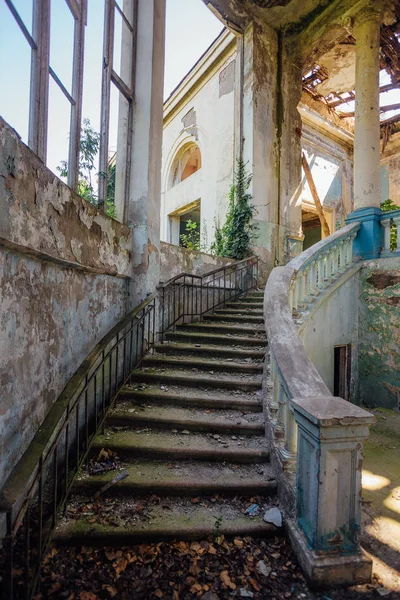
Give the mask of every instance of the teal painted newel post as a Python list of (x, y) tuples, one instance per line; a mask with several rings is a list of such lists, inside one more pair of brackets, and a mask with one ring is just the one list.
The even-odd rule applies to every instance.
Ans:
[(324, 396), (292, 400), (294, 415), (298, 428), (298, 439), (296, 485), (296, 520), (288, 523), (290, 537), (302, 567), (311, 585), (317, 587), (332, 585), (353, 585), (371, 580), (372, 564), (360, 548), (358, 541), (361, 513), (362, 444), (369, 433), (369, 426), (375, 421), (372, 414), (342, 399)]
[(358, 208), (346, 218), (346, 225), (355, 222), (360, 222), (360, 229), (353, 243), (353, 256), (363, 260), (379, 258), (383, 244), (383, 230), (380, 221), (382, 214), (382, 210), (377, 207)]

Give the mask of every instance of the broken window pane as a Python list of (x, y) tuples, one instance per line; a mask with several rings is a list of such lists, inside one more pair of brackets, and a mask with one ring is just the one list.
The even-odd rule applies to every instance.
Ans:
[(21, 30), (7, 6), (2, 2), (0, 8), (0, 114), (18, 133), (24, 142), (28, 143), (30, 89), (31, 49)]
[(51, 0), (50, 46), (50, 65), (53, 69), (67, 90), (71, 93), (72, 83), (73, 51), (74, 37), (74, 27), (75, 21), (69, 8), (64, 0)]
[(67, 169), (69, 146), (70, 115), (71, 105), (59, 87), (52, 78), (49, 78), (49, 106), (48, 119), (47, 150), (47, 166), (58, 176)]
[(114, 70), (129, 88), (131, 88), (132, 68), (132, 44), (133, 38), (132, 33), (118, 11), (116, 9), (115, 14), (114, 37), (113, 68)]

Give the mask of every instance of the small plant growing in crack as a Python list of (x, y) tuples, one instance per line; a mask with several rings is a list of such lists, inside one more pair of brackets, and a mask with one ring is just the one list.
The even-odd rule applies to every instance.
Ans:
[(214, 541), (220, 536), (221, 532), (221, 528), (223, 517), (221, 516), (217, 516), (219, 517), (213, 517), (215, 518), (214, 529), (214, 533), (213, 535)]

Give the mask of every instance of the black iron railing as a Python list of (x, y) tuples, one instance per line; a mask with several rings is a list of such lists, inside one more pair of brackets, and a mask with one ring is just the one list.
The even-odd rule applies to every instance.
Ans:
[(160, 302), (161, 312), (160, 331), (162, 341), (166, 332), (177, 324), (188, 322), (201, 317), (209, 311), (237, 298), (248, 291), (257, 287), (258, 275), (258, 257), (251, 257), (214, 270), (203, 275), (182, 274), (172, 279), (160, 287)]
[(0, 597), (9, 600), (30, 600), (34, 594), (42, 560), (58, 517), (66, 508), (74, 477), (86, 461), (92, 440), (104, 424), (108, 411), (114, 404), (120, 390), (129, 379), (132, 370), (138, 367), (145, 355), (159, 339), (163, 340), (165, 332), (180, 323), (199, 318), (209, 311), (257, 286), (258, 263), (256, 258), (252, 257), (201, 276), (183, 274), (162, 285), (158, 293), (150, 297), (109, 332), (86, 359), (69, 382), (49, 413), (28, 449), (0, 493), (0, 525), (3, 529), (3, 547), (0, 556)]

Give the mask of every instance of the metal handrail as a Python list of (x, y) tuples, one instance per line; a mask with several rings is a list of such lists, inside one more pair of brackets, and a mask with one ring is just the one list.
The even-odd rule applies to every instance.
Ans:
[[(144, 356), (159, 339), (163, 340), (165, 333), (179, 322), (200, 317), (222, 303), (239, 296), (257, 285), (258, 263), (256, 256), (214, 270), (202, 275), (181, 274), (162, 285), (157, 293), (150, 296), (123, 319), (97, 344), (69, 381), (28, 448), (0, 492), (0, 513), (5, 514), (7, 532), (0, 561), (4, 575), (0, 581), (0, 598), (30, 600), (34, 593), (39, 575), (42, 558), (50, 540), (59, 513), (66, 508), (74, 477), (86, 460), (93, 438), (104, 425), (108, 412), (115, 402), (121, 389), (129, 379), (132, 371), (140, 365)], [(22, 584), (14, 585), (15, 567), (23, 569), (24, 577)], [(164, 319), (172, 312), (173, 318)]]

